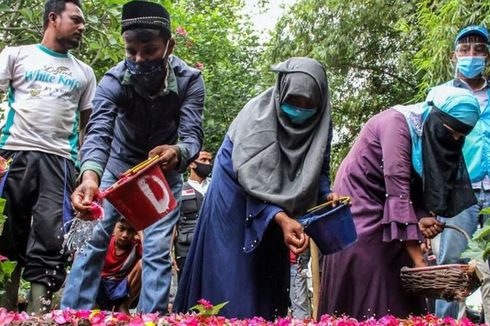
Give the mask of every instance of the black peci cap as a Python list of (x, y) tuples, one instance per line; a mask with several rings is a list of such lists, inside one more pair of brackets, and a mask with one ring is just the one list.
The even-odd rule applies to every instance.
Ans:
[(145, 1), (131, 1), (122, 6), (122, 32), (129, 30), (143, 28), (159, 30), (164, 32), (165, 36), (169, 38), (171, 37), (170, 21), (170, 16), (167, 10), (161, 5), (156, 3)]

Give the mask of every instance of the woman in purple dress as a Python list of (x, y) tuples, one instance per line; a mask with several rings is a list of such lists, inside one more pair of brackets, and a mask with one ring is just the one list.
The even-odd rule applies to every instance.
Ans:
[(352, 212), (358, 236), (358, 242), (346, 250), (325, 257), (323, 268), (319, 314), (345, 314), (361, 320), (374, 316), (379, 317), (390, 314), (400, 317), (426, 312), (424, 299), (408, 295), (401, 286), (399, 275), (402, 266), (425, 266), (419, 242), (423, 239), (420, 229), (427, 236), (431, 236), (441, 230), (441, 225), (429, 215), (453, 216), (475, 202), (461, 152), (465, 135), (469, 133), (480, 116), (478, 101), (466, 90), (446, 87), (438, 89), (429, 95), (432, 101), (408, 106), (397, 106), (382, 112), (370, 119), (363, 128), (358, 138), (337, 172), (334, 187), (334, 192), (352, 197)]

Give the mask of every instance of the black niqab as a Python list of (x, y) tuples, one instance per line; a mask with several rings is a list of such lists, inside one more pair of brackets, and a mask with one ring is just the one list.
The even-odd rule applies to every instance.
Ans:
[(466, 135), (472, 128), (446, 113), (434, 107), (429, 114), (423, 128), (422, 137), (423, 183), (423, 197), (424, 205), (429, 212), (444, 217), (452, 217), (458, 214), (465, 209), (477, 203), (471, 184), (462, 152), (464, 141), (463, 136), (456, 140), (454, 139), (446, 125), (452, 129)]

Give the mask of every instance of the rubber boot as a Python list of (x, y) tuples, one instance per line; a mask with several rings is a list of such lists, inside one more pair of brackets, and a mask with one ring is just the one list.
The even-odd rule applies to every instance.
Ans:
[(50, 311), (52, 300), (52, 292), (48, 290), (48, 289), (44, 284), (38, 283), (31, 283), (30, 294), (28, 300), (27, 312), (31, 314), (33, 313), (37, 315), (44, 314)]
[(0, 307), (4, 307), (9, 311), (18, 311), (18, 293), (22, 268), (18, 263), (11, 275), (9, 280), (5, 284), (4, 288), (6, 292), (1, 296), (0, 301)]

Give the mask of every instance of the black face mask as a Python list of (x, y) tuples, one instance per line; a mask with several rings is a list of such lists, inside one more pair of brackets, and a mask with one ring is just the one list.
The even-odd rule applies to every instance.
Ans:
[(138, 63), (128, 58), (125, 59), (125, 65), (127, 69), (132, 76), (137, 82), (141, 86), (147, 89), (154, 89), (161, 85), (163, 79), (166, 74), (167, 61), (166, 57), (168, 46), (168, 42), (165, 48), (164, 55), (159, 59), (154, 60), (150, 61), (146, 61)]
[(166, 62), (164, 59), (160, 59), (152, 61), (148, 61), (140, 63), (137, 63), (127, 58), (126, 57), (125, 63), (126, 67), (131, 75), (136, 80), (138, 84), (148, 89), (156, 86), (154, 85), (160, 85), (165, 74), (165, 70)]
[(199, 177), (203, 178), (207, 178), (210, 174), (212, 170), (212, 164), (206, 164), (197, 162), (193, 162), (196, 164), (196, 168), (194, 168), (194, 170)]

